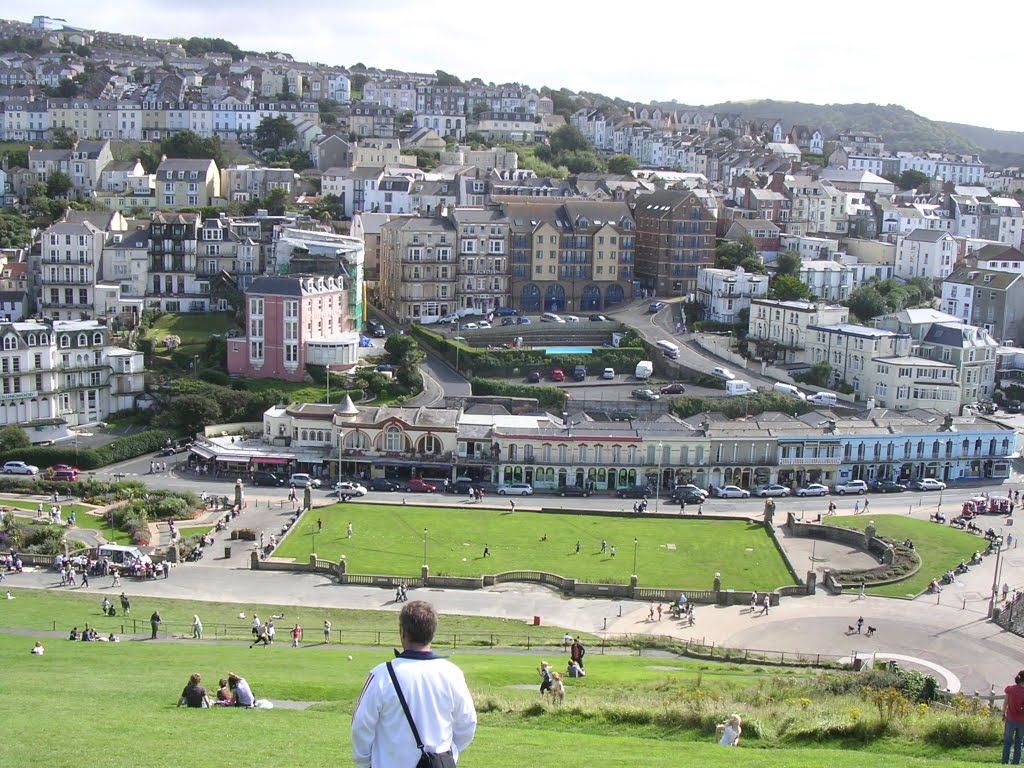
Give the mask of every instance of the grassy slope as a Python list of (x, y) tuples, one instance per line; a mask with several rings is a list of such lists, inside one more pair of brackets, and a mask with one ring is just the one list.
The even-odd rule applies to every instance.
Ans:
[[(318, 515), (324, 522), (323, 532), (316, 536), (316, 551), (322, 559), (335, 560), (344, 553), (351, 573), (417, 574), (424, 557), (424, 527), (427, 531), (427, 560), (433, 575), (476, 576), (514, 570), (542, 570), (588, 582), (628, 583), (633, 567), (633, 538), (637, 538), (637, 570), (641, 586), (710, 588), (713, 574), (720, 571), (725, 588), (766, 590), (793, 582), (779, 554), (761, 525), (752, 525), (742, 521), (662, 520), (500, 511), (470, 508), (431, 509), (349, 503), (306, 514), (277, 550), (277, 556), (306, 560), (312, 550), (312, 535)], [(599, 551), (602, 538), (617, 548), (616, 557)], [(347, 540), (345, 532), (347, 523), (352, 521), (356, 536)], [(581, 553), (575, 554), (575, 541), (581, 541)], [(483, 558), (484, 544), (488, 544), (490, 557)]]
[(902, 582), (867, 589), (873, 594), (897, 597), (911, 596), (924, 590), (930, 581), (963, 560), (968, 560), (976, 550), (984, 550), (986, 543), (981, 537), (954, 528), (904, 516), (883, 514), (857, 517), (829, 517), (828, 524), (863, 530), (870, 519), (875, 522), (877, 535), (900, 542), (907, 538), (911, 538), (923, 565), (916, 575)]

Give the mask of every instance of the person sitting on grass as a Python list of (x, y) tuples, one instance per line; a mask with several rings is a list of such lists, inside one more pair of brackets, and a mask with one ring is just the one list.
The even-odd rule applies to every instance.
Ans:
[(36, 641), (33, 647), (30, 651), (32, 655), (44, 655), (44, 649), (41, 641)]
[(231, 691), (229, 688), (227, 679), (220, 679), (219, 684), (219, 688), (216, 695), (216, 704), (219, 706), (233, 706), (234, 703)]
[(79, 638), (79, 631), (76, 625), (71, 631), (68, 639), (72, 641), (77, 641)]
[(229, 686), (232, 692), (233, 696), (234, 705), (248, 708), (252, 708), (255, 704), (255, 698), (247, 682), (239, 676), (233, 673), (229, 673)]
[(201, 675), (198, 673), (193, 673), (190, 677), (187, 685), (183, 690), (179, 699), (178, 706), (186, 705), (190, 708), (209, 708), (211, 704), (205, 688), (201, 684)]
[(739, 741), (742, 730), (740, 716), (736, 714), (732, 714), (723, 724), (716, 725), (716, 734), (720, 734), (718, 744), (723, 746), (734, 747), (738, 746)]

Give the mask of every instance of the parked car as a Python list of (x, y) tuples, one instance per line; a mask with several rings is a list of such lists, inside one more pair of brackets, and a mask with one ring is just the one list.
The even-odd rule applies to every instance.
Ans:
[(580, 317), (573, 315), (564, 315), (563, 318), (565, 322), (570, 323), (576, 323), (580, 322)]
[(890, 480), (877, 481), (873, 489), (876, 493), (898, 493), (905, 492), (907, 489), (906, 485)]
[(750, 496), (750, 492), (733, 485), (725, 485), (727, 486), (716, 487), (714, 488), (715, 495), (719, 498), (747, 498)]
[(379, 338), (384, 338), (387, 334), (385, 326), (377, 320), (370, 319), (366, 321), (366, 327), (369, 335)]
[(367, 495), (367, 488), (358, 483), (349, 481), (342, 481), (334, 484), (333, 488), (333, 492), (340, 497), (361, 497)]
[(827, 486), (817, 483), (812, 483), (797, 489), (794, 494), (799, 497), (814, 496), (824, 496), (828, 494), (829, 490)]
[(406, 483), (405, 490), (412, 493), (433, 493), (437, 490), (436, 486), (421, 479), (417, 478), (413, 478)]
[(555, 313), (551, 312), (546, 312), (540, 315), (540, 322), (557, 323), (563, 324), (566, 322), (562, 317)]
[(685, 393), (685, 388), (683, 384), (679, 383), (673, 383), (662, 386), (658, 391), (662, 394), (677, 395)]
[(770, 497), (781, 497), (790, 495), (790, 489), (784, 486), (777, 484), (772, 484), (755, 489), (756, 496), (763, 498)]
[(706, 495), (697, 492), (691, 487), (684, 487), (674, 489), (671, 496), (672, 500), (677, 503), (684, 501), (688, 504), (700, 504), (705, 501)]
[(533, 487), (529, 484), (525, 483), (512, 483), (498, 486), (497, 490), (497, 494), (502, 496), (509, 495), (513, 495), (528, 496), (534, 493)]
[(565, 379), (565, 375), (563, 370), (557, 368), (552, 370), (550, 378), (552, 382), (563, 382)]
[(368, 488), (369, 490), (382, 492), (392, 492), (399, 491), (402, 487), (400, 483), (384, 478), (374, 478), (369, 481)]
[(466, 331), (467, 330), (478, 330), (480, 326), (474, 322), (466, 323), (460, 326), (460, 330)]
[(577, 485), (568, 485), (558, 488), (558, 495), (562, 497), (573, 496), (586, 498), (590, 496), (590, 491), (585, 487)]
[(481, 320), (476, 323), (480, 329), (489, 329), (493, 326), (489, 321), (485, 320)]
[(518, 324), (518, 318), (514, 317), (503, 317), (501, 322), (501, 326), (513, 326)]
[(460, 316), (454, 313), (450, 313), (441, 317), (438, 322), (441, 324), (452, 324), (458, 322)]
[(867, 492), (868, 488), (867, 483), (862, 480), (851, 480), (851, 481), (836, 483), (833, 488), (833, 492), (839, 495), (854, 494), (862, 495)]
[(252, 471), (252, 483), (256, 486), (273, 486), (271, 487), (282, 486), (285, 484), (284, 478), (277, 475), (272, 472), (261, 470)]
[(612, 421), (630, 421), (634, 420), (638, 417), (630, 412), (621, 410), (611, 412), (609, 416)]
[(631, 393), (634, 398), (645, 401), (655, 401), (661, 398), (659, 394), (650, 389), (636, 389)]
[(602, 314), (593, 314), (589, 316), (589, 320), (593, 322), (605, 322), (610, 321), (608, 317)]
[(22, 461), (8, 461), (2, 466), (2, 474), (11, 474), (34, 475), (40, 471), (37, 466), (28, 464)]
[(298, 488), (303, 488), (310, 484), (315, 488), (321, 487), (322, 483), (319, 478), (315, 478), (306, 473), (297, 473), (291, 475), (289, 479), (289, 484), (294, 485)]
[(651, 314), (655, 314), (665, 307), (665, 302), (656, 301), (649, 304), (648, 312)]
[(709, 494), (706, 490), (693, 484), (679, 484), (673, 489), (673, 493), (686, 491), (699, 496), (703, 499), (707, 498)]
[(606, 367), (602, 373), (602, 379), (607, 380), (614, 380), (616, 374), (614, 368)]
[(923, 478), (918, 480), (913, 481), (909, 486), (915, 490), (926, 491), (944, 490), (947, 486), (945, 482), (932, 478)]
[(516, 325), (528, 325), (532, 323), (529, 317), (522, 316), (518, 316), (516, 319)]
[(538, 371), (531, 371), (527, 376), (526, 381), (529, 383), (539, 383), (542, 379), (541, 373)]
[(1008, 413), (1020, 413), (1022, 410), (1022, 403), (1018, 401), (1008, 401), (1004, 404), (1003, 409)]
[(620, 488), (616, 489), (616, 496), (619, 498), (642, 498), (654, 495), (654, 491), (648, 486), (645, 485), (641, 486), (636, 486)]

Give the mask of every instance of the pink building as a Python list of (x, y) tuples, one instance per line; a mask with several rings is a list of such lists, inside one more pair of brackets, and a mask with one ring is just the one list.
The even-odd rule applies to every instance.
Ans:
[(351, 317), (349, 309), (353, 304), (343, 276), (266, 276), (257, 278), (245, 292), (246, 337), (228, 339), (227, 367), (230, 374), (258, 378), (272, 378), (302, 382), (307, 364), (339, 368), (351, 367), (357, 360), (359, 337), (355, 329), (358, 320)]

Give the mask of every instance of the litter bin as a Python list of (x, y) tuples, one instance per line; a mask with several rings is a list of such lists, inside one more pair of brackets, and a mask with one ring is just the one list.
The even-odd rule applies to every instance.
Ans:
[(533, 617), (533, 625), (536, 626), (540, 626), (541, 624), (541, 618), (538, 614)]
[(858, 672), (862, 670), (864, 662), (864, 660), (856, 656), (853, 660), (853, 669)]
[(229, 546), (225, 546), (224, 551), (224, 555), (225, 559), (229, 559), (231, 556), (231, 547)]

